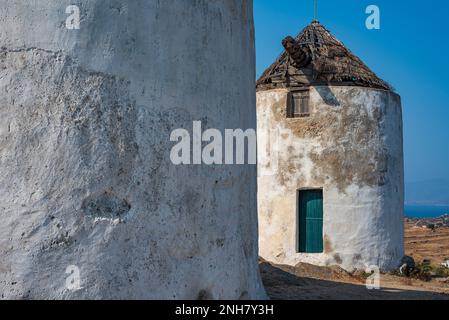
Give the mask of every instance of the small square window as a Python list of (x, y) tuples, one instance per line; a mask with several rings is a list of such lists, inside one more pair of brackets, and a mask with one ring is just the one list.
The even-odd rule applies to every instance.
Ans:
[(294, 91), (290, 92), (289, 99), (288, 113), (287, 113), (289, 118), (294, 118), (305, 117), (310, 116), (309, 95), (309, 90), (302, 90), (300, 91)]

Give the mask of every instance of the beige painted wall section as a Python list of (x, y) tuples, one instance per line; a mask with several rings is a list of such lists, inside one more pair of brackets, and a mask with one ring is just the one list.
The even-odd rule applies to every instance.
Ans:
[[(390, 92), (358, 87), (314, 87), (310, 92), (311, 117), (291, 119), (286, 118), (287, 88), (257, 92), (258, 152), (259, 163), (258, 169), (259, 243), (261, 256), (270, 261), (292, 265), (302, 262), (324, 265), (338, 264), (347, 269), (360, 268), (375, 265), (386, 270), (395, 268), (404, 254), (403, 241), (403, 162), (401, 105), (399, 96)], [(297, 232), (296, 191), (304, 188), (322, 188), (324, 196), (324, 254), (297, 254)]]

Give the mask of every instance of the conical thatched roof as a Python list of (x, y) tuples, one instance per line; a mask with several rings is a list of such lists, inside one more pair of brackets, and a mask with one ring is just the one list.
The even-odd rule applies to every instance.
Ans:
[(323, 26), (317, 21), (313, 21), (310, 25), (305, 28), (296, 38), (288, 37), (284, 39), (282, 43), (285, 50), (275, 63), (268, 68), (257, 82), (257, 90), (263, 90), (286, 87), (306, 87), (312, 85), (352, 85), (370, 87), (388, 90), (392, 90), (390, 86), (373, 72), (357, 57), (353, 54)]

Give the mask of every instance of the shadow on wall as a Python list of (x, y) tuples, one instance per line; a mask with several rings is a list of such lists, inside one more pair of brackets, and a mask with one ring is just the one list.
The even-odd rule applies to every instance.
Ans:
[(324, 102), (328, 105), (336, 107), (340, 106), (340, 104), (337, 98), (328, 86), (317, 86), (316, 89), (318, 93)]
[[(284, 266), (275, 266), (263, 261), (260, 265), (260, 270), (265, 288), (270, 298), (276, 300), (449, 300), (449, 295), (420, 291), (392, 289), (368, 290), (362, 283), (359, 285), (302, 277), (293, 272), (294, 267)], [(328, 268), (322, 268), (324, 276), (329, 276), (333, 272)]]

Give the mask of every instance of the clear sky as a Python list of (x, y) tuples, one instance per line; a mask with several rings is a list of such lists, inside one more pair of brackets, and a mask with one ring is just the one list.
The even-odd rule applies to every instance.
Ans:
[[(435, 180), (449, 184), (449, 26), (449, 1), (445, 0), (422, 1), (412, 0), (407, 1), (377, 0), (318, 0), (318, 20), (324, 25), (355, 54), (361, 58), (375, 73), (391, 84), (402, 97), (404, 117), (404, 142), (406, 183)], [(257, 77), (282, 53), (281, 40), (288, 35), (296, 36), (313, 18), (313, 0), (254, 0), (256, 31), (257, 68)], [(381, 30), (368, 30), (365, 25), (365, 21), (368, 16), (365, 12), (367, 6), (372, 4), (380, 7), (381, 19)]]

